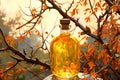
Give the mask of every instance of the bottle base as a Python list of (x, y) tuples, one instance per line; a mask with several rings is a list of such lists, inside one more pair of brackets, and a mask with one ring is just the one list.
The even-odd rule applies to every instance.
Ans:
[(78, 76), (71, 77), (67, 78), (68, 77), (65, 78), (54, 75), (52, 76), (52, 80), (79, 80), (78, 77)]

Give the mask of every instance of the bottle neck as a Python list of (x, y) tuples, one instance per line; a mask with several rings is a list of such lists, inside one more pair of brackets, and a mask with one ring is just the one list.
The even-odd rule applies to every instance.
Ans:
[(64, 34), (65, 32), (65, 34), (69, 33), (69, 25), (61, 25), (61, 32), (59, 33)]

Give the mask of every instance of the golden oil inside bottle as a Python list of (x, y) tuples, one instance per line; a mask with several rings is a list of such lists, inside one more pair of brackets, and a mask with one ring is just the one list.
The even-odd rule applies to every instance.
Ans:
[(79, 72), (80, 64), (80, 47), (79, 42), (75, 37), (71, 36), (72, 35), (68, 32), (64, 32), (63, 30), (63, 34), (62, 32), (58, 37), (54, 38), (50, 45), (50, 64), (51, 70), (53, 74), (53, 75), (63, 78), (69, 78), (77, 76), (78, 72)]

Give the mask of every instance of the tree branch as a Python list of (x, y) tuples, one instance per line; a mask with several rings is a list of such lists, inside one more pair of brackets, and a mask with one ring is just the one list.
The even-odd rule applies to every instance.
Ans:
[(49, 69), (50, 69), (50, 66), (47, 64), (40, 61), (36, 58), (35, 60), (28, 58), (24, 55), (25, 54), (21, 52), (10, 46), (7, 42), (3, 33), (1, 29), (0, 30), (0, 31), (4, 40), (6, 45), (7, 45), (7, 50), (10, 50), (11, 51), (16, 55), (20, 56), (23, 60), (29, 63), (42, 65), (43, 66)]

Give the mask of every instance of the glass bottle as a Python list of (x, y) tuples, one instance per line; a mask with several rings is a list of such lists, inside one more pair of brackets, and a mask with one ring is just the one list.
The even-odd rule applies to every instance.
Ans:
[[(74, 79), (68, 79), (71, 78), (76, 77), (79, 71), (80, 67), (80, 46), (79, 42), (75, 37), (70, 34), (69, 30), (69, 26), (70, 20), (65, 18), (66, 19), (61, 19), (60, 21), (61, 27), (61, 31), (60, 35), (53, 39), (50, 45), (50, 63), (51, 71), (53, 75), (59, 78), (58, 80), (77, 80), (76, 78)], [(57, 80), (56, 78), (55, 80)]]

